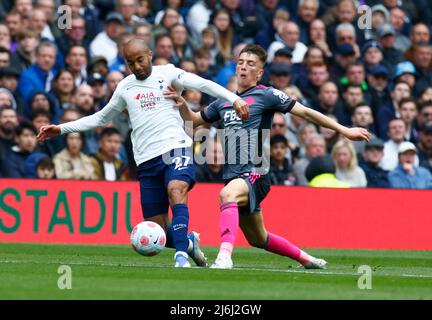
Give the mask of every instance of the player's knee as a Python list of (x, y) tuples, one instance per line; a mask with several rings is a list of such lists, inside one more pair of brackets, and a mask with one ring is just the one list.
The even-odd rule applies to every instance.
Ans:
[(236, 192), (234, 190), (230, 190), (227, 188), (223, 188), (220, 192), (220, 202), (223, 203), (232, 202), (236, 202), (238, 201), (238, 197)]
[(168, 195), (170, 203), (176, 204), (177, 203), (184, 203), (186, 199), (187, 195), (187, 186), (184, 186), (179, 184), (175, 184), (168, 187)]
[(262, 239), (253, 237), (255, 238), (247, 239), (247, 240), (249, 244), (253, 247), (260, 248), (262, 249), (265, 248), (266, 241)]

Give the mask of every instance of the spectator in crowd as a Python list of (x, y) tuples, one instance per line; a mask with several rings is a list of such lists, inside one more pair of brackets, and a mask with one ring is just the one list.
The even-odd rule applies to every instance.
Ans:
[(171, 27), (175, 25), (176, 24), (181, 23), (181, 17), (179, 13), (175, 10), (171, 8), (167, 8), (164, 13), (162, 17), (161, 21), (152, 28), (152, 34), (154, 38), (156, 38), (161, 35), (164, 34), (168, 34)]
[(429, 100), (424, 102), (420, 105), (420, 109), (416, 120), (417, 126), (417, 128), (422, 128), (426, 122), (432, 121), (432, 100)]
[[(198, 182), (204, 182), (223, 183), (223, 166), (224, 158), (223, 153), (222, 146), (219, 140), (213, 138), (209, 138), (205, 145), (205, 162), (196, 166), (196, 176)], [(204, 151), (201, 147), (201, 151), (204, 152)]]
[(312, 106), (318, 111), (325, 114), (333, 114), (337, 108), (337, 106), (339, 103), (339, 93), (337, 85), (333, 81), (328, 81), (319, 88), (319, 92), (318, 99), (317, 103), (313, 103)]
[(272, 23), (268, 25), (261, 30), (257, 32), (254, 39), (254, 43), (260, 45), (267, 50), (271, 43), (276, 40), (275, 35), (279, 32), (281, 27), (283, 23), (288, 21), (290, 16), (286, 10), (279, 8), (274, 12)]
[(270, 151), (270, 176), (271, 184), (280, 185), (284, 185), (291, 186), (296, 184), (296, 177), (294, 173), (293, 169), (288, 160), (285, 156), (287, 152), (288, 148), (288, 140), (282, 135), (277, 134), (273, 136), (270, 141), (271, 148)]
[(92, 87), (95, 104), (97, 109), (102, 109), (105, 105), (107, 102), (105, 99), (107, 89), (106, 88), (105, 78), (100, 74), (98, 73), (93, 73), (88, 76), (87, 80), (87, 84), (91, 86)]
[(43, 153), (39, 152), (34, 152), (26, 158), (24, 166), (24, 177), (33, 179), (37, 178), (37, 165), (39, 161), (43, 158), (49, 158), (49, 156)]
[(178, 65), (179, 62), (178, 57), (175, 56), (174, 51), (174, 46), (173, 42), (171, 38), (168, 34), (161, 34), (155, 37), (154, 58), (164, 58), (170, 63), (175, 64), (173, 65)]
[(37, 162), (36, 169), (36, 178), (39, 179), (55, 179), (55, 166), (53, 160), (49, 157), (43, 157)]
[(288, 21), (283, 23), (279, 31), (275, 37), (276, 41), (272, 42), (269, 47), (267, 53), (268, 53), (267, 62), (270, 64), (274, 57), (274, 53), (278, 50), (284, 47), (287, 47), (292, 50), (292, 63), (301, 63), (307, 50), (307, 46), (299, 40), (300, 35), (300, 31), (298, 25), (292, 21)]
[(432, 46), (428, 43), (417, 44), (414, 48), (413, 53), (413, 59), (412, 61), (415, 67), (417, 79), (416, 80), (416, 86), (421, 88), (422, 87), (428, 85), (432, 82)]
[(18, 44), (18, 34), (22, 31), (24, 26), (23, 24), (23, 20), (21, 16), (18, 12), (14, 11), (11, 11), (6, 14), (4, 21), (9, 30), (11, 39), (11, 44), (10, 48), (11, 52), (15, 52), (17, 48)]
[(409, 98), (404, 98), (400, 101), (399, 106), (401, 119), (405, 122), (406, 130), (405, 140), (417, 144), (418, 142), (418, 133), (415, 124), (415, 120), (418, 114), (418, 109), (416, 101), (413, 97), (407, 97)]
[(299, 1), (298, 5), (298, 9), (297, 16), (295, 20), (301, 31), (299, 40), (303, 43), (308, 44), (310, 41), (309, 37), (310, 31), (310, 25), (317, 17), (319, 6), (319, 0), (302, 0), (304, 1)]
[(27, 24), (31, 13), (32, 12), (34, 7), (33, 6), (32, 0), (17, 0), (14, 2), (14, 6), (12, 10), (18, 12), (25, 21)]
[(57, 49), (55, 45), (49, 42), (43, 42), (38, 47), (36, 51), (36, 63), (31, 66), (22, 74), (18, 85), (18, 89), (24, 99), (28, 102), (31, 96), (37, 91), (42, 91), (49, 92), (51, 88), (51, 82), (57, 71), (54, 68)]
[(327, 42), (327, 35), (326, 28), (324, 22), (320, 19), (315, 19), (310, 23), (309, 36), (309, 45), (314, 45), (321, 49), (327, 59), (333, 57), (333, 53), (330, 48), (329, 44)]
[(393, 26), (389, 23), (382, 23), (377, 30), (377, 39), (383, 47), (383, 56), (384, 58), (383, 63), (389, 66), (394, 66), (399, 62), (403, 61), (403, 56), (402, 52), (395, 48), (395, 40), (396, 32)]
[(218, 47), (220, 52), (224, 59), (224, 64), (231, 60), (233, 48), (242, 41), (241, 36), (235, 32), (233, 25), (232, 27), (230, 16), (228, 11), (224, 9), (219, 9), (221, 10), (216, 11), (214, 15), (211, 19), (211, 21), (215, 28), (218, 34)]
[[(0, 45), (0, 68), (2, 68), (9, 67), (11, 62), (11, 54), (10, 50)], [(1, 28), (0, 31), (1, 33)]]
[(49, 99), (51, 100), (54, 105), (53, 120), (54, 123), (58, 123), (61, 116), (64, 111), (72, 106), (72, 99), (76, 86), (74, 80), (74, 76), (71, 70), (65, 69), (61, 69), (56, 75), (53, 79), (51, 91), (48, 94)]
[(412, 91), (413, 90), (416, 84), (416, 69), (412, 62), (408, 61), (399, 62), (396, 66), (394, 78), (394, 82), (403, 81), (407, 83), (410, 87)]
[(17, 37), (18, 39), (18, 46), (16, 51), (11, 57), (11, 63), (18, 71), (23, 72), (33, 65), (37, 60), (37, 49), (40, 44), (40, 40), (37, 34), (33, 31), (29, 29), (25, 29), (19, 33)]
[(92, 87), (86, 84), (85, 84), (78, 86), (75, 92), (75, 93), (72, 98), (71, 101), (75, 109), (76, 108), (81, 114), (81, 116), (86, 116), (92, 114), (96, 111), (93, 94), (93, 90)]
[(37, 142), (36, 137), (37, 131), (31, 124), (26, 122), (22, 122), (16, 129), (16, 146), (13, 146), (5, 155), (2, 165), (2, 173), (3, 177), (12, 178), (25, 178), (25, 162), (28, 157), (37, 149)]
[(203, 29), (208, 26), (210, 21), (210, 17), (218, 2), (217, 0), (198, 0), (190, 9), (186, 20), (188, 26), (191, 33), (192, 38), (195, 39), (195, 42), (198, 42)]
[(347, 183), (352, 187), (366, 187), (367, 183), (366, 176), (363, 170), (358, 166), (358, 162), (356, 153), (353, 144), (348, 140), (344, 139), (337, 142), (333, 148), (332, 153), (332, 157), (335, 163), (336, 169), (336, 176), (338, 179)]
[(210, 80), (213, 80), (214, 74), (210, 68), (211, 62), (211, 55), (210, 51), (204, 48), (199, 48), (194, 51), (194, 60), (196, 67), (196, 74), (203, 78)]
[(387, 67), (381, 64), (378, 64), (371, 68), (367, 75), (367, 79), (368, 87), (370, 94), (370, 105), (373, 111), (375, 116), (382, 105), (391, 105), (391, 98), (388, 86), (389, 80), (389, 71)]
[(80, 133), (68, 133), (66, 136), (66, 148), (54, 156), (53, 161), (55, 165), (55, 171), (57, 179), (86, 180), (95, 180), (96, 178), (91, 158), (84, 154), (82, 151), (85, 141), (84, 140), (84, 134)]
[(289, 65), (281, 63), (276, 63), (271, 65), (269, 69), (269, 84), (272, 86), (277, 89), (282, 90), (288, 86), (289, 86), (291, 79), (291, 68)]
[[(355, 107), (354, 111), (351, 119), (354, 127), (361, 127), (367, 129), (371, 134), (371, 138), (375, 138), (374, 131), (375, 133), (374, 125), (374, 121), (371, 107), (366, 103), (361, 103)], [(362, 154), (367, 141), (352, 141), (357, 154)]]
[(77, 87), (82, 84), (86, 83), (87, 79), (87, 73), (86, 69), (87, 65), (87, 56), (85, 47), (78, 45), (72, 45), (69, 49), (65, 59), (68, 68), (73, 74), (75, 85)]
[(120, 133), (115, 127), (107, 127), (102, 129), (99, 140), (99, 148), (96, 154), (92, 155), (92, 160), (96, 179), (99, 180), (115, 181), (128, 179), (127, 169), (126, 165), (116, 157), (120, 150), (122, 141)]
[[(331, 35), (334, 35), (336, 40), (335, 41), (336, 48), (342, 48), (343, 45), (347, 45), (347, 44), (351, 46), (354, 52), (354, 56), (356, 60), (357, 59), (360, 58), (360, 49), (357, 41), (357, 37), (356, 30), (353, 24), (349, 22), (343, 22), (336, 27), (335, 33), (331, 33)], [(348, 48), (348, 46), (345, 47)]]
[(107, 89), (105, 100), (105, 101), (109, 101), (109, 100), (112, 96), (119, 82), (124, 79), (124, 75), (121, 72), (117, 71), (116, 71), (109, 72), (106, 79)]
[(103, 77), (107, 77), (108, 74), (110, 70), (109, 69), (108, 61), (102, 56), (96, 56), (92, 58), (91, 57), (90, 61), (87, 66), (87, 74), (98, 73), (102, 75)]
[(20, 115), (21, 113), (22, 115), (24, 102), (23, 102), (21, 97), (18, 91), (17, 90), (19, 77), (20, 75), (19, 71), (12, 66), (8, 66), (10, 67), (0, 68), (0, 87), (2, 87), (10, 91), (12, 94), (17, 104), (17, 110)]
[(154, 23), (155, 25), (159, 24), (163, 17), (165, 13), (165, 10), (169, 8), (170, 9), (172, 9), (176, 11), (180, 14), (179, 19), (179, 23), (184, 24), (184, 20), (183, 16), (185, 15), (186, 11), (186, 9), (184, 5), (186, 1), (180, 0), (165, 0), (163, 1), (162, 1), (165, 8), (157, 12), (154, 19)]
[(407, 19), (406, 13), (402, 7), (395, 7), (390, 10), (390, 22), (395, 30), (395, 42), (394, 47), (401, 52), (405, 52), (410, 46), (411, 42), (407, 36), (402, 33)]
[(123, 18), (124, 22), (125, 30), (127, 32), (132, 32), (133, 29), (136, 24), (138, 19), (135, 14), (137, 9), (137, 5), (136, 0), (118, 0), (116, 1), (117, 7), (117, 12), (119, 12)]
[(147, 23), (143, 24), (137, 24), (134, 30), (133, 33), (136, 37), (136, 38), (144, 40), (149, 47), (153, 47), (153, 40), (151, 32), (151, 25)]
[[(78, 0), (64, 0), (64, 5), (68, 6), (71, 10), (71, 16), (73, 17), (78, 16), (82, 16), (85, 20), (86, 34), (89, 39), (93, 39), (100, 33), (102, 28), (102, 24), (99, 17), (107, 17), (107, 14), (99, 14), (99, 11), (96, 6), (92, 5), (92, 2), (88, 1)], [(102, 2), (96, 1), (100, 4)], [(111, 8), (114, 9), (114, 7)]]
[(357, 84), (348, 84), (345, 91), (342, 95), (343, 101), (339, 108), (335, 110), (334, 114), (337, 118), (339, 123), (348, 126), (352, 126), (352, 118), (353, 112), (356, 106), (357, 106), (364, 101), (364, 94), (361, 85)]
[(308, 185), (308, 181), (305, 176), (305, 172), (306, 168), (312, 159), (326, 154), (326, 146), (325, 142), (324, 137), (320, 135), (315, 133), (315, 134), (311, 135), (306, 142), (306, 156), (294, 162), (293, 167), (294, 172), (297, 179), (296, 184), (302, 186)]
[(389, 140), (385, 142), (384, 147), (384, 156), (381, 161), (380, 166), (385, 170), (391, 171), (391, 170), (395, 169), (398, 164), (398, 149), (400, 145), (404, 141), (406, 134), (406, 127), (405, 122), (401, 119), (392, 119), (389, 123), (388, 128), (388, 132)]
[(318, 99), (320, 89), (329, 79), (329, 74), (327, 65), (322, 61), (318, 61), (313, 63), (308, 66), (308, 80), (307, 85), (302, 88), (300, 85), (300, 87), (306, 99), (310, 101), (317, 101)]
[(13, 108), (18, 111), (17, 105), (13, 95), (8, 89), (4, 88), (0, 88), (0, 106), (8, 106)]
[(170, 28), (169, 34), (173, 42), (175, 59), (177, 61), (184, 59), (193, 59), (193, 51), (192, 46), (188, 38), (188, 32), (186, 26), (183, 24), (177, 23)]
[(336, 170), (333, 160), (330, 155), (324, 155), (315, 158), (307, 165), (305, 173), (308, 182), (311, 187), (332, 188), (350, 188), (350, 186), (345, 182), (338, 179), (335, 174)]
[(410, 142), (402, 142), (398, 148), (398, 153), (399, 163), (397, 167), (389, 173), (389, 180), (391, 188), (412, 189), (432, 189), (432, 174), (427, 169), (417, 166), (415, 162), (417, 151), (415, 145)]
[(361, 54), (363, 61), (365, 65), (366, 71), (370, 73), (373, 67), (382, 64), (383, 60), (383, 50), (384, 50), (381, 44), (377, 41), (373, 39), (366, 41), (361, 50)]
[(427, 122), (420, 128), (419, 137), (419, 141), (417, 146), (418, 148), (418, 155), (421, 166), (428, 169), (432, 172), (432, 122)]
[[(0, 168), (2, 168), (2, 164), (6, 155), (11, 149), (15, 144), (16, 130), (18, 126), (18, 119), (16, 110), (9, 106), (0, 106)], [(0, 172), (0, 178), (1, 176), (1, 170)]]
[(76, 45), (80, 45), (85, 48), (87, 53), (89, 52), (90, 40), (86, 34), (86, 22), (84, 18), (78, 15), (79, 16), (72, 16), (70, 28), (66, 28), (63, 32), (61, 36), (56, 39), (56, 43), (58, 44), (59, 49), (64, 56), (66, 56), (68, 51), (71, 46)]
[(368, 142), (366, 144), (359, 164), (365, 173), (367, 182), (367, 188), (386, 188), (390, 187), (388, 177), (388, 172), (380, 167), (380, 163), (384, 155), (383, 148), (384, 150), (384, 144), (382, 140), (378, 138), (373, 138)]
[(430, 41), (430, 32), (429, 28), (425, 23), (421, 22), (419, 22), (414, 25), (411, 30), (410, 36), (411, 46), (405, 52), (405, 58), (410, 61), (413, 61), (414, 49), (415, 46), (422, 43), (429, 43)]
[(341, 78), (346, 74), (346, 70), (349, 65), (357, 61), (355, 50), (353, 46), (349, 43), (345, 43), (337, 47), (335, 51), (335, 57), (333, 62), (330, 66), (329, 71), (332, 79), (335, 83), (339, 83)]
[(118, 50), (116, 40), (119, 35), (123, 33), (125, 29), (125, 25), (123, 16), (116, 12), (112, 12), (105, 17), (105, 22), (104, 31), (100, 32), (93, 40), (90, 45), (90, 57), (99, 56), (103, 56), (107, 61), (110, 66), (115, 60), (118, 54)]
[(380, 138), (384, 140), (388, 139), (387, 133), (388, 131), (388, 125), (390, 120), (396, 118), (400, 118), (399, 104), (402, 99), (411, 96), (411, 90), (409, 86), (406, 82), (398, 81), (400, 82), (395, 83), (390, 95), (391, 97), (391, 104), (387, 105), (380, 106), (376, 113), (376, 121), (377, 133)]
[[(211, 64), (210, 64), (213, 69), (221, 69), (225, 64), (225, 58), (221, 53), (219, 49), (219, 38), (218, 33), (215, 27), (211, 26), (205, 28), (202, 32), (201, 37), (201, 47), (206, 49), (210, 51), (211, 55)], [(187, 59), (193, 59), (192, 54), (191, 53)], [(230, 61), (227, 63), (231, 63), (231, 59)]]
[(359, 61), (347, 65), (346, 73), (340, 80), (340, 84), (342, 88), (341, 91), (345, 91), (346, 86), (349, 84), (355, 84), (360, 85), (363, 91), (364, 95), (364, 99), (368, 101), (370, 100), (369, 96), (370, 94), (368, 90), (368, 86), (366, 82), (366, 74), (364, 64)]
[(0, 23), (0, 47), (6, 50), (9, 54), (9, 61), (10, 63), (11, 45), (11, 40), (12, 42), (11, 35), (9, 29), (6, 24)]

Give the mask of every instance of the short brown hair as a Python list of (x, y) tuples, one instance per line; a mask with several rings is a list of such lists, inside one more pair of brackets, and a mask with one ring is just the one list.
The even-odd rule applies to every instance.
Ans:
[(247, 53), (256, 55), (258, 57), (262, 64), (262, 66), (264, 66), (266, 62), (267, 58), (267, 54), (264, 48), (263, 49), (260, 45), (252, 44), (248, 44), (241, 50), (240, 55), (243, 53)]

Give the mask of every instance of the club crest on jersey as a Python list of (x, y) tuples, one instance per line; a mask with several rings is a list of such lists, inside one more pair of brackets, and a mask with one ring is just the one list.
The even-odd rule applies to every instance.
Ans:
[(285, 104), (288, 99), (289, 99), (288, 95), (281, 91), (277, 89), (273, 89), (272, 93), (276, 96), (279, 97), (280, 100), (282, 104)]
[(163, 90), (164, 86), (163, 87), (163, 82), (165, 82), (163, 79), (162, 80), (158, 80), (160, 86), (159, 89), (162, 90)]

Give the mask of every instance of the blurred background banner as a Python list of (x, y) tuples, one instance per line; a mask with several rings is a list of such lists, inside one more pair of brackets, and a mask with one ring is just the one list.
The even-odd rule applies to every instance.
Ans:
[[(327, 189), (299, 187), (272, 186), (272, 191), (263, 202), (263, 207), (267, 228), (289, 239), (300, 246), (311, 248), (374, 249), (432, 250), (432, 214), (429, 191), (421, 191), (381, 189)], [(0, 179), (0, 242), (66, 243), (71, 244), (129, 244), (129, 234), (133, 226), (142, 220), (140, 205), (139, 185), (135, 182), (109, 182), (89, 181)], [(219, 219), (218, 196), (222, 184), (196, 184), (190, 195), (189, 200), (191, 221), (189, 229), (201, 232), (202, 245), (217, 245), (219, 240)], [(248, 245), (242, 234), (237, 240), (237, 245)]]

